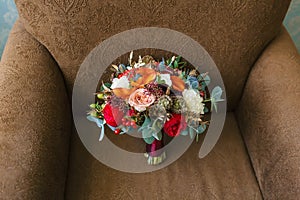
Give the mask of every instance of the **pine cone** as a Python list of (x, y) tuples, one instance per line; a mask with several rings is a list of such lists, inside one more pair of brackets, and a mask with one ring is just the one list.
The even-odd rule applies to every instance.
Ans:
[(171, 110), (173, 112), (179, 114), (187, 112), (187, 107), (184, 99), (182, 99), (184, 98), (180, 96), (176, 96), (172, 98), (173, 102), (173, 104)]
[(158, 100), (157, 105), (163, 106), (162, 107), (166, 110), (170, 110), (172, 106), (172, 101), (171, 97), (167, 96), (169, 95), (164, 95)]

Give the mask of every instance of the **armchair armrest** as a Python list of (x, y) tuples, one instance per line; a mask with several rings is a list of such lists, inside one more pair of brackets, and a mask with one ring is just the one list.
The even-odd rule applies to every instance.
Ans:
[(300, 196), (300, 62), (299, 55), (289, 35), (283, 27), (280, 35), (271, 43), (261, 56), (250, 73), (239, 107), (236, 112), (240, 128), (244, 138), (262, 193), (265, 199), (298, 199)]
[(0, 65), (0, 195), (1, 199), (63, 199), (66, 175), (67, 174), (68, 148), (71, 125), (71, 114), (67, 94), (62, 76), (56, 63), (44, 46), (38, 42), (26, 31), (21, 23), (17, 21), (9, 37)]

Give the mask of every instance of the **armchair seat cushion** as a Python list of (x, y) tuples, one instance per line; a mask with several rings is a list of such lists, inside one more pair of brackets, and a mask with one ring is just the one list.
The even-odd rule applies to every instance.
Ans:
[[(71, 159), (67, 185), (66, 195), (67, 199), (166, 199), (262, 199), (260, 191), (254, 174), (239, 130), (234, 115), (229, 112), (222, 135), (216, 146), (210, 154), (203, 159), (197, 158), (201, 143), (194, 142), (181, 158), (169, 166), (158, 171), (142, 174), (135, 174), (120, 172), (105, 166), (91, 156), (82, 144), (77, 136), (74, 137), (71, 148)], [(203, 140), (203, 135), (200, 141)]]

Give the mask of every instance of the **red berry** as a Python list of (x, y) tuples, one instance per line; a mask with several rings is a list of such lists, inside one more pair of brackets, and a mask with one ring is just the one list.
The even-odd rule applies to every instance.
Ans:
[(114, 134), (119, 135), (121, 131), (120, 129), (116, 129), (114, 132)]
[(122, 122), (126, 122), (126, 119), (124, 118), (122, 118)]
[(126, 126), (130, 126), (132, 124), (129, 122), (130, 121), (126, 122)]
[(135, 121), (131, 121), (130, 124), (132, 126), (136, 125), (135, 124)]

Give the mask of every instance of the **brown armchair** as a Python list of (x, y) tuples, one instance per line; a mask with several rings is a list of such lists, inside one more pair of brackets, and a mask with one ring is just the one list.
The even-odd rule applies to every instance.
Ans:
[[(270, 0), (248, 1), (163, 0), (105, 0), (101, 1), (91, 0), (16, 0), (20, 16), (11, 33), (1, 61), (0, 70), (0, 199), (273, 199), (298, 199), (300, 195), (300, 67), (299, 55), (288, 34), (281, 24), (289, 5), (289, 1)], [(70, 105), (73, 84), (79, 67), (90, 51), (102, 41), (113, 35), (132, 28), (151, 26), (170, 28), (188, 35), (205, 47), (216, 63), (223, 77), (227, 92), (228, 112), (224, 128), (220, 139), (211, 153), (203, 159), (198, 159), (199, 144), (194, 143), (180, 159), (166, 168), (152, 173), (140, 174), (123, 173), (107, 167), (91, 156), (82, 144), (73, 126)]]

